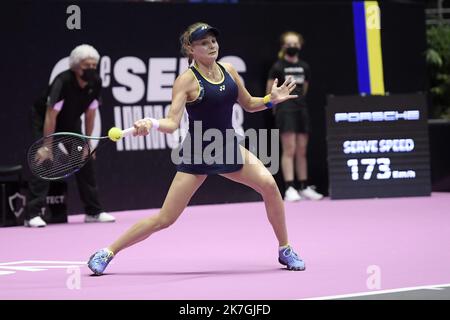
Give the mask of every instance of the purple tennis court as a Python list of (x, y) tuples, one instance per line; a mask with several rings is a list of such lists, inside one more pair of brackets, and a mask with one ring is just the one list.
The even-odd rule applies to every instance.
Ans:
[(277, 261), (277, 242), (266, 216), (263, 202), (194, 206), (188, 207), (178, 221), (170, 228), (155, 234), (148, 239), (120, 253), (111, 263), (103, 276), (92, 276), (85, 263), (92, 252), (107, 245), (140, 218), (157, 213), (157, 209), (116, 212), (117, 222), (109, 224), (84, 224), (81, 215), (69, 216), (69, 224), (55, 224), (42, 229), (15, 227), (2, 229), (0, 233), (0, 299), (171, 299), (175, 300), (258, 299), (284, 300), (317, 298), (393, 289), (450, 283), (450, 254), (447, 247), (450, 242), (450, 217), (448, 213), (449, 193), (433, 193), (431, 197), (421, 197), (332, 201), (328, 199), (319, 202), (307, 201), (285, 204), (291, 243), (305, 260), (307, 269), (302, 272), (286, 271)]

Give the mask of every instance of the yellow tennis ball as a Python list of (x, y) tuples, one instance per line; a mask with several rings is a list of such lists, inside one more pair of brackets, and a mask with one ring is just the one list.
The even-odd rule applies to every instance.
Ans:
[(108, 136), (111, 140), (116, 142), (117, 141), (121, 139), (123, 134), (121, 129), (120, 129), (116, 127), (112, 127), (108, 132)]

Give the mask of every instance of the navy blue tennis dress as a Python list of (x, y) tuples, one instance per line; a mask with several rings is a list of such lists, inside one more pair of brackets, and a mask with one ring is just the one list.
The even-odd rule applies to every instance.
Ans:
[(189, 131), (181, 146), (179, 153), (181, 163), (177, 164), (177, 171), (193, 174), (217, 174), (234, 172), (240, 170), (243, 166), (243, 162), (241, 152), (239, 146), (239, 141), (243, 139), (237, 135), (233, 129), (232, 122), (233, 106), (237, 99), (238, 95), (238, 88), (235, 82), (222, 65), (218, 64), (223, 75), (221, 82), (212, 82), (206, 79), (202, 75), (194, 65), (190, 67), (199, 84), (199, 94), (196, 100), (186, 103), (186, 107), (189, 117)]

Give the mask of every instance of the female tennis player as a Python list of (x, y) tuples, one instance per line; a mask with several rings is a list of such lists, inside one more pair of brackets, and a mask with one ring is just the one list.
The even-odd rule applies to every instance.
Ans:
[[(219, 47), (217, 40), (219, 34), (218, 30), (205, 23), (195, 23), (187, 28), (180, 38), (183, 54), (189, 58), (190, 67), (176, 79), (173, 86), (172, 103), (167, 117), (159, 120), (151, 119), (143, 119), (136, 122), (134, 135), (147, 135), (151, 128), (167, 133), (173, 133), (178, 127), (186, 107), (189, 117), (189, 135), (193, 137), (195, 123), (200, 121), (204, 130), (215, 128), (225, 134), (227, 129), (232, 129), (232, 110), (236, 99), (247, 112), (262, 111), (288, 99), (296, 98), (296, 95), (289, 95), (295, 87), (295, 82), (288, 78), (280, 87), (275, 79), (271, 93), (263, 98), (252, 97), (244, 86), (236, 70), (230, 64), (217, 62)], [(183, 150), (182, 161), (177, 166), (177, 172), (170, 187), (162, 207), (158, 214), (140, 220), (109, 246), (94, 253), (88, 261), (89, 268), (97, 275), (101, 275), (111, 260), (122, 250), (147, 238), (154, 233), (172, 225), (185, 209), (193, 195), (209, 175), (217, 174), (252, 188), (261, 194), (265, 203), (267, 214), (279, 244), (278, 261), (290, 270), (305, 270), (304, 261), (297, 255), (289, 244), (284, 209), (284, 203), (274, 178), (258, 158), (238, 143), (237, 138), (232, 141), (225, 141), (223, 147), (223, 158), (228, 160), (226, 155), (231, 152), (236, 156), (233, 161), (217, 161), (211, 164), (206, 161), (190, 161), (197, 156), (193, 147), (188, 155)], [(185, 139), (184, 144), (192, 143), (193, 139)]]

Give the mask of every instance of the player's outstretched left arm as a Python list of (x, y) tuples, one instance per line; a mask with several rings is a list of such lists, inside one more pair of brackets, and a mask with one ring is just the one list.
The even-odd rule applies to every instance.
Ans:
[(223, 65), (233, 78), (237, 85), (239, 90), (238, 99), (239, 104), (248, 112), (255, 112), (265, 110), (272, 107), (277, 104), (290, 99), (296, 98), (299, 96), (290, 94), (296, 86), (296, 84), (293, 78), (288, 78), (282, 85), (278, 87), (278, 79), (275, 79), (272, 86), (271, 93), (262, 98), (263, 97), (254, 97), (250, 95), (250, 94), (243, 84), (241, 79), (237, 72), (231, 64), (227, 63), (220, 63)]

